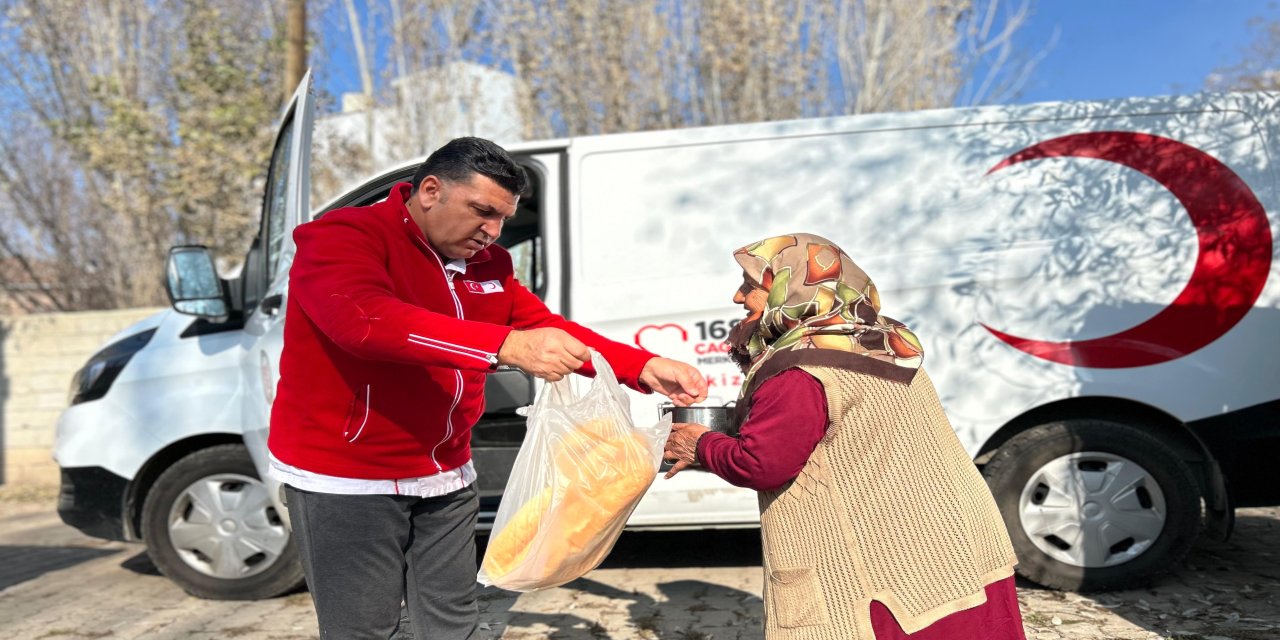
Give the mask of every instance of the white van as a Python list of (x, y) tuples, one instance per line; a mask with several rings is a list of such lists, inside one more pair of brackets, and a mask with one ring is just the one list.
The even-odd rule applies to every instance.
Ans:
[[(1026, 577), (1054, 588), (1104, 589), (1139, 583), (1177, 564), (1201, 533), (1220, 539), (1229, 535), (1235, 506), (1280, 504), (1280, 297), (1276, 147), (1278, 94), (1221, 94), (1168, 98), (938, 110), (574, 138), (508, 146), (534, 183), (500, 241), (516, 258), (518, 276), (554, 310), (615, 339), (698, 365), (719, 402), (734, 400), (741, 380), (721, 342), (743, 311), (730, 301), (741, 277), (730, 251), (766, 236), (809, 231), (835, 240), (877, 281), (885, 313), (914, 327), (924, 344), (927, 367), (959, 436), (986, 476), (1006, 519)], [(169, 261), (174, 308), (205, 319), (168, 314), (100, 399), (72, 406), (61, 421), (57, 458), (64, 468), (64, 519), (84, 525), (80, 504), (97, 504), (78, 480), (108, 470), (123, 497), (111, 496), (124, 536), (146, 538), (159, 567), (194, 594), (210, 597), (266, 597), (298, 583), (278, 486), (265, 478), (266, 431), (279, 360), (293, 227), (334, 208), (374, 203), (415, 172), (417, 160), (377, 176), (309, 215), (306, 191), (311, 111), (304, 91), (286, 112), (264, 203), (262, 230), (239, 279), (219, 284), (205, 249), (176, 247)], [(628, 524), (635, 529), (751, 527), (758, 522), (756, 496), (700, 471), (655, 483)], [(514, 409), (530, 402), (537, 385), (518, 371), (490, 375), (487, 414), (472, 432), (484, 517), (491, 518), (525, 427)], [(156, 451), (113, 466), (104, 463), (129, 429), (150, 434), (123, 440)], [(632, 394), (632, 412), (640, 423), (656, 420), (663, 397)], [(180, 426), (148, 422), (161, 404)], [(161, 380), (208, 364), (211, 376)], [(242, 436), (259, 475), (234, 444)], [(209, 433), (194, 433), (188, 424), (209, 422)]]

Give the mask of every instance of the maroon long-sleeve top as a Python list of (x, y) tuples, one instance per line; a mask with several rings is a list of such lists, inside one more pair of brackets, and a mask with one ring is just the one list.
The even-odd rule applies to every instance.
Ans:
[(736, 438), (717, 432), (709, 432), (702, 436), (697, 444), (697, 457), (702, 466), (734, 485), (760, 491), (776, 489), (797, 477), (826, 431), (828, 422), (826, 397), (821, 384), (809, 374), (799, 369), (788, 369), (764, 382), (754, 393), (751, 409)]

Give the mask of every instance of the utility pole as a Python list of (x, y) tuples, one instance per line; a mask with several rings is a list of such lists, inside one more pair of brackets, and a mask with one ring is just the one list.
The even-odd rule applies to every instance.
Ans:
[(307, 69), (306, 14), (306, 0), (286, 0), (287, 5), (286, 16), (286, 59), (284, 79), (283, 99), (286, 103), (291, 98)]

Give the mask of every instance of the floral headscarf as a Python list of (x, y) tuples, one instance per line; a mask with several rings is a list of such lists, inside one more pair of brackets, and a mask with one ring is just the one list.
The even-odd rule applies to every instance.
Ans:
[(793, 234), (769, 238), (740, 248), (732, 254), (744, 271), (744, 276), (768, 292), (766, 308), (757, 320), (740, 323), (729, 337), (730, 346), (743, 356), (746, 377), (738, 403), (741, 407), (757, 386), (777, 373), (802, 364), (850, 369), (900, 383), (910, 383), (923, 363), (923, 349), (917, 337), (904, 324), (879, 314), (880, 300), (875, 286), (866, 274), (836, 244), (813, 234)]

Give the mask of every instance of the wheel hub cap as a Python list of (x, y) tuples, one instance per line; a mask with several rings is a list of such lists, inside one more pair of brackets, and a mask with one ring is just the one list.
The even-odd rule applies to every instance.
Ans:
[(186, 488), (174, 503), (168, 518), (170, 540), (178, 555), (185, 563), (203, 574), (222, 579), (238, 579), (256, 575), (273, 565), (288, 544), (288, 533), (283, 523), (276, 515), (265, 488), (257, 479), (237, 474), (216, 474), (198, 480)]
[(1149, 549), (1163, 530), (1167, 512), (1165, 498), (1158, 484), (1149, 472), (1131, 460), (1107, 452), (1078, 452), (1054, 459), (1032, 474), (1022, 492), (1019, 502), (1020, 521), (1024, 531), (1037, 548), (1056, 560), (1073, 566), (1091, 568), (1114, 566), (1131, 560)]

